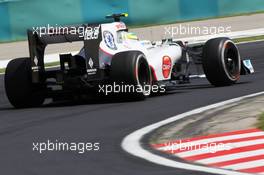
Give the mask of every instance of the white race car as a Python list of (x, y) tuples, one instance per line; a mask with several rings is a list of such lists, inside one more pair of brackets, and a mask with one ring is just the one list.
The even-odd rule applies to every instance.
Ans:
[[(171, 86), (175, 86), (180, 83), (189, 83), (190, 78), (204, 74), (200, 71), (193, 73), (190, 65), (194, 65), (198, 71), (201, 66), (206, 77), (213, 86), (226, 86), (234, 84), (240, 77), (240, 75), (254, 72), (251, 62), (247, 60), (242, 61), (237, 46), (228, 38), (218, 38), (212, 39), (201, 45), (192, 46), (182, 42), (169, 39), (154, 43), (150, 41), (140, 41), (135, 34), (129, 33), (125, 24), (119, 20), (128, 14), (114, 14), (106, 17), (113, 18), (114, 22), (103, 24), (92, 24), (77, 26), (78, 32), (74, 33), (69, 30), (74, 28), (70, 27), (58, 34), (48, 34), (40, 36), (37, 31), (28, 30), (28, 37), (30, 54), (30, 58), (18, 58), (10, 61), (6, 69), (5, 78), (5, 84), (7, 96), (12, 105), (17, 108), (41, 106), (46, 98), (60, 99), (60, 97), (82, 97), (88, 94), (95, 93), (99, 95), (100, 91), (104, 92), (102, 87), (107, 86), (119, 85), (118, 92), (122, 93), (125, 88), (124, 94), (137, 99), (143, 99), (155, 91), (161, 92)], [(79, 54), (75, 55), (67, 54), (60, 54), (60, 65), (59, 69), (46, 69), (44, 63), (44, 52), (47, 44), (73, 42), (75, 41), (83, 41), (84, 45)], [(116, 92), (116, 87), (110, 89)], [(153, 86), (159, 86), (154, 89)]]

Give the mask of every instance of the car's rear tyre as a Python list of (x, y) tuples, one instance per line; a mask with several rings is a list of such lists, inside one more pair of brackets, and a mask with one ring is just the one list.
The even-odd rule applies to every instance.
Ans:
[[(122, 85), (126, 92), (123, 94), (129, 95), (129, 96), (138, 100), (143, 99), (150, 95), (151, 89), (152, 80), (151, 77), (151, 71), (148, 63), (146, 59), (144, 54), (138, 51), (128, 51), (124, 52), (118, 53), (112, 57), (110, 76), (112, 81), (117, 83), (118, 85)], [(126, 85), (132, 87), (133, 85), (134, 89), (132, 93), (130, 90), (128, 92), (128, 88), (125, 88)]]
[(226, 86), (231, 85), (237, 82), (240, 78), (241, 64), (240, 54), (238, 49), (234, 42), (227, 38), (217, 38), (207, 41), (203, 48), (203, 55), (202, 60), (204, 72), (208, 80), (212, 85), (217, 86)]
[(31, 80), (31, 72), (30, 59), (28, 58), (19, 58), (17, 59), (11, 60), (8, 64), (5, 73), (5, 88), (7, 96), (11, 104), (16, 108), (21, 108), (36, 107), (42, 105), (45, 99), (43, 93), (42, 94), (43, 87), (38, 85), (34, 85)]

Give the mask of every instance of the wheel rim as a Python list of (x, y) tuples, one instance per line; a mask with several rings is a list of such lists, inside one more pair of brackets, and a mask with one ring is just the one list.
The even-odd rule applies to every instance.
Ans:
[(226, 72), (228, 77), (232, 80), (237, 80), (240, 76), (240, 68), (241, 66), (239, 53), (237, 48), (233, 42), (229, 41), (227, 41), (224, 45), (223, 61), (224, 65), (225, 72)]
[(150, 91), (151, 80), (150, 75), (150, 71), (149, 66), (147, 62), (144, 57), (143, 57), (139, 58), (139, 60), (137, 70), (137, 80), (138, 84), (142, 89), (143, 94), (145, 95), (149, 95)]

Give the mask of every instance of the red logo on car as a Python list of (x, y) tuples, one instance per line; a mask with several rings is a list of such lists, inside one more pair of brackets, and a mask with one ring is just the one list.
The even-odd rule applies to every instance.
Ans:
[(164, 78), (168, 78), (170, 74), (172, 65), (171, 58), (169, 56), (165, 56), (163, 57), (162, 70)]
[(124, 23), (120, 22), (121, 23), (117, 23), (116, 26), (117, 30), (122, 30), (126, 29), (126, 25)]

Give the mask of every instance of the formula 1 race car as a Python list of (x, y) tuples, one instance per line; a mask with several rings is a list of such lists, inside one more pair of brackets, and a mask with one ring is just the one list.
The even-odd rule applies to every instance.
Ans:
[[(5, 87), (7, 96), (11, 104), (17, 108), (34, 107), (42, 105), (46, 98), (58, 99), (71, 96), (78, 97), (91, 93), (98, 93), (101, 86), (114, 84), (134, 86), (138, 88), (132, 92), (125, 92), (129, 97), (137, 99), (143, 99), (151, 94), (151, 87), (155, 85), (159, 86), (158, 91), (161, 91), (160, 87), (175, 86), (180, 83), (189, 83), (190, 79), (193, 75), (190, 70), (190, 64), (203, 68), (204, 73), (211, 84), (215, 86), (228, 86), (237, 82), (241, 75), (254, 72), (250, 60), (241, 60), (238, 48), (229, 38), (217, 38), (209, 40), (204, 44), (192, 46), (181, 41), (177, 41), (170, 39), (166, 39), (160, 42), (140, 41), (135, 34), (129, 33), (127, 27), (120, 19), (127, 16), (127, 13), (110, 15), (106, 17), (114, 20), (114, 22), (102, 24), (86, 24), (78, 26), (71, 26), (65, 27), (57, 33), (40, 35), (41, 31), (28, 30), (28, 37), (30, 56), (29, 58), (19, 58), (11, 60), (6, 68), (5, 79)], [(60, 54), (60, 64), (57, 68), (47, 69), (44, 62), (44, 52), (47, 44), (73, 42), (75, 41), (83, 41), (83, 47), (78, 55), (66, 54)]]

